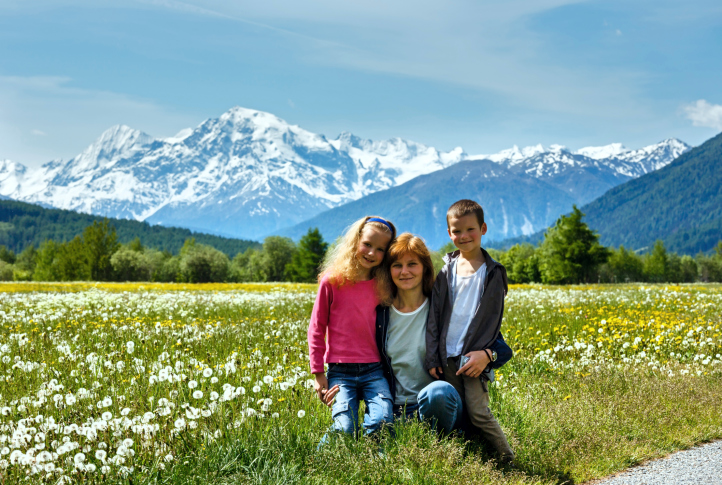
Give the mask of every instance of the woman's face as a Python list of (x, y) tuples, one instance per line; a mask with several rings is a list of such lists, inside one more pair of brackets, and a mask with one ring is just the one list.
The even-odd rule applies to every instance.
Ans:
[(363, 229), (357, 250), (356, 257), (361, 267), (369, 271), (373, 268), (381, 264), (391, 239), (391, 235), (368, 225)]
[(410, 253), (405, 253), (392, 263), (390, 269), (391, 277), (393, 282), (399, 290), (409, 291), (421, 286), (423, 281), (423, 275), (424, 269), (422, 264), (417, 255)]

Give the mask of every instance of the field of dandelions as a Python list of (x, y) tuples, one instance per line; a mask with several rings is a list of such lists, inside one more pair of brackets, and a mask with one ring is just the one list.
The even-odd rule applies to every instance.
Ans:
[(509, 291), (502, 330), (516, 357), (498, 372), (491, 389), (492, 408), (517, 454), (515, 471), (498, 467), (483, 443), (458, 436), (440, 439), (423, 424), (405, 423), (375, 439), (338, 439), (318, 450), (316, 445), (330, 423), (330, 413), (314, 396), (308, 362), (306, 331), (315, 293), (315, 285), (268, 284), (242, 285), (79, 284), (5, 284), (0, 287), (0, 483), (447, 483), (577, 483), (613, 473), (640, 461), (722, 436), (722, 288), (718, 285), (669, 286), (631, 285), (575, 287), (514, 286)]

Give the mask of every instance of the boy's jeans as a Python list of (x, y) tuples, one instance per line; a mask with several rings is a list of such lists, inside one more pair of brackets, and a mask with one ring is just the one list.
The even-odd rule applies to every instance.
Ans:
[[(329, 364), (327, 375), (329, 389), (339, 384), (339, 390), (332, 408), (333, 423), (332, 430), (352, 434), (359, 430), (358, 415), (360, 399), (365, 402), (367, 411), (364, 417), (363, 428), (365, 434), (369, 434), (379, 430), (385, 424), (392, 424), (393, 416), (391, 394), (380, 363), (356, 364), (346, 363), (342, 364)], [(328, 438), (324, 437), (323, 442)]]
[(462, 422), (463, 408), (462, 399), (452, 385), (444, 381), (435, 381), (423, 388), (417, 396), (418, 403), (394, 406), (394, 415), (396, 419), (409, 419), (416, 418), (430, 422), (433, 428), (440, 432), (449, 433), (454, 430), (460, 429)]

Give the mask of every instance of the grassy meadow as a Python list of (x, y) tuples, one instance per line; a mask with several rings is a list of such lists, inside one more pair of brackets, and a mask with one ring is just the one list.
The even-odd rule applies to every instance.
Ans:
[(722, 436), (722, 285), (512, 286), (507, 299), (503, 332), (516, 357), (501, 369), (491, 389), (492, 407), (517, 454), (517, 470), (497, 468), (484, 444), (455, 436), (440, 440), (423, 423), (397, 425), (394, 439), (386, 433), (377, 440), (336, 440), (318, 452), (315, 447), (331, 421), (330, 412), (314, 396), (308, 365), (306, 331), (315, 293), (315, 285), (244, 284), (175, 285), (171, 284), (21, 284), (0, 284), (0, 484), (31, 483), (233, 484), (240, 483), (450, 483), (537, 484), (578, 483), (610, 474), (644, 460)]

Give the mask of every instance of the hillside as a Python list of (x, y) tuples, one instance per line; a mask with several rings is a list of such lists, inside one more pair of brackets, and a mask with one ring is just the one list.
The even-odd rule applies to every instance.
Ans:
[[(61, 209), (47, 209), (39, 206), (21, 202), (0, 199), (0, 245), (4, 245), (17, 253), (30, 244), (37, 246), (45, 240), (67, 241), (82, 233), (84, 229), (95, 221), (102, 221), (102, 217), (94, 216)], [(116, 228), (120, 243), (126, 243), (138, 237), (145, 246), (177, 253), (187, 238), (194, 237), (198, 243), (212, 246), (232, 257), (237, 253), (244, 251), (249, 247), (260, 247), (259, 242), (227, 238), (199, 233), (194, 233), (187, 229), (152, 226), (144, 222), (120, 219), (110, 219), (110, 223)]]
[(551, 224), (558, 215), (568, 211), (574, 202), (572, 196), (542, 181), (523, 173), (516, 173), (490, 160), (476, 160), (461, 162), (431, 174), (420, 176), (399, 186), (372, 194), (361, 199), (327, 211), (280, 234), (299, 239), (311, 227), (318, 227), (327, 240), (333, 241), (355, 220), (366, 215), (376, 214), (390, 219), (401, 232), (408, 231), (422, 236), (430, 247), (437, 248), (448, 241), (446, 221), (446, 211), (451, 204), (460, 198), (469, 198), (479, 201), (485, 209), (487, 223), (489, 227), (488, 240), (500, 240), (508, 236), (521, 235), (520, 227), (527, 235)]
[(622, 244), (626, 247), (637, 249), (651, 246), (658, 239), (663, 240), (669, 250), (691, 254), (701, 251), (708, 251), (722, 239), (722, 133), (703, 144), (683, 154), (667, 166), (611, 189), (602, 196), (582, 208), (589, 226), (599, 231), (602, 244), (616, 246)]

